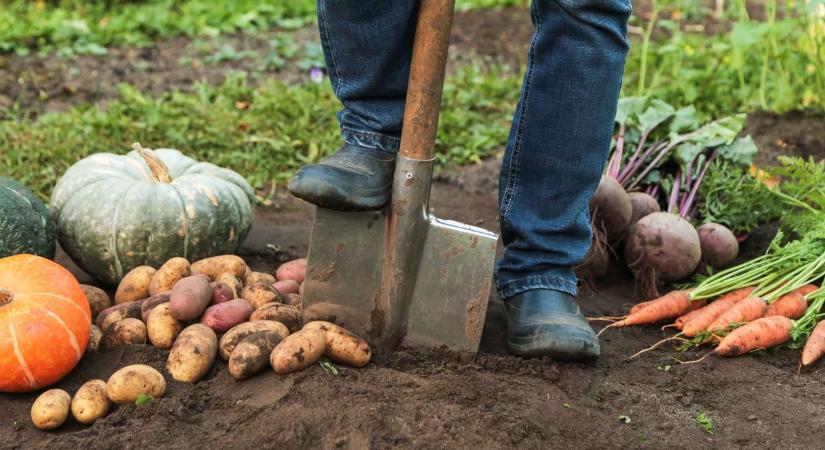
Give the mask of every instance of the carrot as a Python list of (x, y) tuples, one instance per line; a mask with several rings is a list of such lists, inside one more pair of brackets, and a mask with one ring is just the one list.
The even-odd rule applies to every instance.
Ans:
[(692, 338), (701, 332), (707, 330), (709, 326), (716, 318), (736, 304), (733, 300), (723, 299), (721, 298), (698, 310), (697, 314), (688, 320), (684, 322), (682, 330), (683, 335), (687, 337)]
[(638, 303), (632, 306), (630, 310), (630, 314), (631, 314), (635, 313), (651, 304), (651, 303), (656, 300), (649, 300), (651, 301), (646, 301)]
[(679, 317), (675, 320), (674, 325), (677, 330), (682, 331), (686, 323), (691, 320), (695, 317), (703, 312), (704, 308), (699, 308), (688, 312)]
[(711, 331), (721, 330), (726, 328), (735, 323), (748, 322), (752, 321), (765, 315), (767, 308), (767, 304), (762, 298), (756, 297), (749, 297), (737, 303), (717, 317), (713, 323), (707, 328)]
[(689, 291), (683, 290), (677, 290), (669, 293), (652, 301), (645, 307), (629, 314), (626, 318), (613, 324), (612, 327), (622, 327), (636, 325), (652, 324), (659, 321), (677, 317), (682, 314), (690, 308), (691, 304), (689, 296)]
[(772, 316), (759, 318), (740, 327), (730, 332), (712, 352), (719, 356), (737, 356), (754, 350), (767, 348), (779, 345), (790, 340), (793, 324), (792, 320), (782, 316)]
[(750, 295), (756, 288), (755, 286), (750, 286), (733, 290), (725, 294), (720, 296), (716, 301), (723, 300), (728, 300), (736, 303), (749, 297)]
[(819, 287), (813, 284), (808, 284), (795, 289), (793, 292), (800, 295), (804, 297), (813, 292), (817, 290)]
[(765, 316), (783, 316), (792, 319), (797, 319), (801, 317), (805, 314), (807, 307), (807, 301), (803, 296), (796, 292), (792, 292), (781, 297), (768, 306)]
[(807, 366), (815, 362), (825, 354), (825, 321), (821, 321), (816, 325), (808, 338), (802, 352), (802, 365)]

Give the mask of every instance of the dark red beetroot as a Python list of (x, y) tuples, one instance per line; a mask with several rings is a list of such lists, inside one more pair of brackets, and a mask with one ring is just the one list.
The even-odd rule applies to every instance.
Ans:
[(630, 224), (629, 226), (632, 226), (642, 218), (650, 214), (661, 211), (661, 207), (655, 198), (648, 194), (643, 192), (630, 192), (628, 194), (632, 207), (632, 214)]
[(701, 226), (697, 229), (701, 250), (701, 266), (704, 267), (709, 265), (715, 269), (721, 268), (729, 264), (735, 260), (738, 255), (739, 245), (737, 238), (728, 228), (723, 225), (716, 223), (708, 223)]
[(674, 214), (662, 212), (657, 212), (642, 218), (632, 227), (625, 241), (624, 252), (625, 260), (638, 280), (643, 284), (674, 281), (682, 279), (693, 273), (700, 261), (701, 253), (698, 233), (688, 221)]
[(623, 236), (631, 221), (633, 210), (630, 198), (619, 182), (611, 176), (603, 175), (599, 185), (590, 202), (590, 208), (596, 232), (604, 232), (608, 242), (614, 242)]

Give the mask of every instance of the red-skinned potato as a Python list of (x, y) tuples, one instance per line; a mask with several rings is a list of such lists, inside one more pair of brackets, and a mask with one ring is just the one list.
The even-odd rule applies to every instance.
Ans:
[(278, 267), (276, 274), (277, 281), (289, 280), (293, 280), (299, 283), (303, 282), (306, 276), (307, 266), (307, 262), (306, 258), (301, 258), (287, 262)]
[(303, 369), (313, 364), (323, 355), (326, 341), (324, 332), (318, 329), (303, 329), (296, 333), (288, 336), (275, 347), (270, 356), (270, 363), (276, 373), (285, 374), (295, 372)]
[(300, 285), (297, 281), (293, 280), (281, 280), (283, 281), (278, 281), (272, 284), (272, 287), (276, 290), (283, 296), (291, 294), (297, 294), (300, 289)]
[(220, 333), (224, 332), (241, 323), (248, 321), (253, 311), (253, 309), (245, 299), (235, 299), (214, 305), (206, 309), (201, 318), (201, 323)]
[(182, 279), (177, 282), (172, 290), (170, 297), (170, 304), (171, 310), (176, 319), (184, 322), (194, 320), (201, 316), (212, 300), (213, 293), (209, 279), (204, 276), (198, 275), (194, 275)]
[(232, 300), (236, 298), (233, 288), (222, 282), (212, 282), (210, 285), (213, 291), (213, 296), (212, 305), (217, 304), (225, 302)]

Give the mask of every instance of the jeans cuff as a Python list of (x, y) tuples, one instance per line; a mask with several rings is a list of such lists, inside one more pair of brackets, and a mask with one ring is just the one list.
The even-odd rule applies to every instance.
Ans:
[(529, 290), (538, 289), (551, 289), (567, 293), (574, 296), (577, 296), (577, 281), (564, 278), (557, 275), (534, 275), (520, 279), (502, 282), (496, 279), (497, 288), (502, 299), (506, 300)]
[(397, 153), (400, 145), (400, 138), (372, 132), (354, 130), (342, 127), (341, 130), (341, 135), (343, 139), (347, 144), (363, 147), (377, 149), (392, 153)]

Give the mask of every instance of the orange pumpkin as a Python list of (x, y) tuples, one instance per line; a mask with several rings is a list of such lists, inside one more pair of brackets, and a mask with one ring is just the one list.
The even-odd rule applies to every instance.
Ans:
[(37, 256), (23, 254), (0, 259), (0, 392), (30, 392), (55, 383), (71, 371), (82, 357), (89, 339), (91, 315), (89, 304), (77, 281), (69, 271), (53, 261)]

